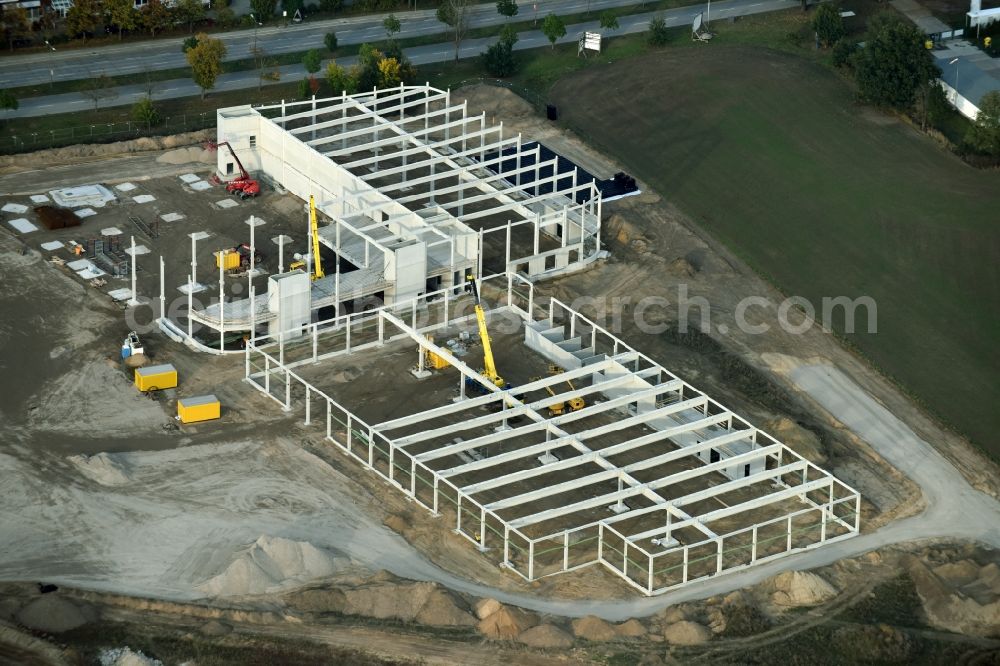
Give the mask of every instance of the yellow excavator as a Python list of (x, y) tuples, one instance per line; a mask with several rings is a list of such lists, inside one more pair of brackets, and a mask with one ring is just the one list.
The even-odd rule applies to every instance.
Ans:
[[(312, 243), (312, 254), (313, 272), (311, 276), (311, 280), (316, 280), (325, 276), (322, 266), (320, 254), (320, 243), (318, 235), (318, 221), (316, 211), (314, 196), (310, 195), (309, 205), (310, 217), (310, 224)], [(305, 267), (305, 262), (300, 260), (293, 262), (289, 265), (289, 269), (292, 270)]]
[[(564, 414), (568, 408), (571, 411), (577, 411), (584, 408), (586, 404), (585, 400), (581, 397), (574, 397), (564, 402), (558, 402), (548, 405), (548, 412), (550, 416), (558, 416)], [(560, 375), (563, 371), (558, 365), (550, 365), (548, 371), (550, 376)], [(546, 386), (546, 390), (554, 398), (557, 394), (551, 386)], [(576, 388), (570, 380), (566, 380), (566, 383), (572, 391)], [(529, 380), (533, 382), (541, 379), (541, 377), (535, 377)]]
[[(497, 372), (491, 346), (491, 342), (487, 328), (485, 314), (481, 302), (479, 290), (474, 275), (468, 273), (466, 281), (470, 284), (475, 301), (475, 310), (481, 342), (483, 347), (484, 363), (483, 375), (496, 386), (502, 389), (506, 387), (505, 381)], [(467, 379), (467, 386), (483, 391), (482, 385)]]

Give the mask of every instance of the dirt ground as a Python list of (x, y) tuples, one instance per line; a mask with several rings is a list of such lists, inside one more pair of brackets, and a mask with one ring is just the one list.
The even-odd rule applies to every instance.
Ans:
[[(628, 599), (635, 596), (610, 574), (593, 567), (585, 575), (552, 577), (529, 585), (500, 570), (439, 522), (321, 443), (319, 434), (243, 383), (240, 359), (196, 354), (151, 331), (146, 338), (155, 359), (176, 364), (182, 385), (151, 400), (135, 391), (116, 354), (129, 324), (107, 294), (48, 262), (37, 247), (42, 240), (80, 235), (72, 230), (15, 236), (5, 226), (0, 233), (0, 330), (1, 410), (0, 479), (0, 581), (54, 581), (73, 604), (97, 609), (77, 631), (36, 646), (51, 630), (27, 627), (16, 615), (39, 594), (31, 586), (11, 584), (0, 589), (0, 626), (28, 635), (24, 640), (0, 633), (1, 655), (32, 653), (40, 663), (76, 663), (95, 648), (91, 629), (99, 622), (112, 642), (156, 647), (155, 654), (185, 656), (208, 644), (231, 654), (265, 640), (317, 643), (372, 653), (381, 659), (423, 659), (427, 663), (572, 663), (626, 654), (625, 663), (701, 660), (728, 664), (745, 650), (778, 643), (794, 645), (796, 635), (817, 629), (817, 615), (775, 612), (764, 587), (753, 594), (770, 631), (755, 641), (718, 631), (705, 650), (663, 643), (664, 632), (679, 621), (716, 627), (725, 606), (721, 596), (681, 603), (641, 619), (648, 641), (621, 637), (605, 645), (576, 635), (565, 611), (535, 620), (569, 636), (573, 651), (488, 644), (472, 628), (477, 600), (489, 596), (549, 601)], [(679, 284), (712, 300), (714, 313), (730, 314), (742, 295), (778, 295), (712, 241), (701, 237), (678, 211), (649, 193), (605, 205), (604, 241), (612, 257), (587, 271), (536, 287), (567, 302), (600, 293), (605, 304), (577, 303), (634, 346), (793, 447), (823, 458), (823, 466), (860, 490), (866, 501), (865, 531), (920, 510), (919, 490), (848, 429), (802, 393), (791, 378), (796, 368), (819, 363), (835, 366), (950, 459), (973, 485), (996, 496), (997, 471), (958, 438), (940, 429), (883, 379), (820, 330), (805, 335), (729, 336), (722, 338), (641, 333), (632, 318), (637, 295), (662, 295), (674, 302)], [(206, 165), (161, 163), (155, 179), (132, 178), (163, 212), (179, 209), (191, 229), (212, 225), (221, 242), (235, 243), (251, 208), (268, 220), (267, 236), (295, 224), (296, 206), (277, 192), (227, 212), (206, 208), (218, 197), (185, 192), (177, 176)], [(490, 108), (510, 126), (575, 159), (595, 174), (613, 174), (619, 167), (527, 111), (521, 100), (492, 88), (470, 91), (470, 110)], [(399, 597), (402, 583), (385, 584), (380, 569), (411, 580), (442, 580), (454, 605), (452, 630), (427, 630), (417, 614), (378, 610), (380, 599)], [(836, 609), (850, 607), (900, 571), (899, 559), (887, 555), (842, 561), (821, 572), (839, 591)], [(156, 295), (156, 255), (169, 255), (168, 274), (184, 275), (189, 258), (184, 225), (141, 258), (140, 294)], [(220, 422), (180, 427), (173, 417), (177, 396), (216, 392), (225, 407)], [(908, 656), (920, 655), (921, 641), (951, 645), (925, 616), (916, 628), (904, 627)], [(315, 608), (287, 595), (319, 580), (331, 590)], [(977, 577), (996, 552), (963, 553), (957, 546), (938, 562), (977, 558)], [(59, 169), (58, 180), (67, 184), (92, 182), (93, 168)], [(204, 607), (222, 618), (224, 637), (202, 633)], [(0, 191), (26, 193), (24, 173), (0, 177)], [(375, 626), (325, 625), (344, 616), (380, 617)], [(374, 606), (341, 601), (339, 595), (374, 589)], [(961, 649), (990, 655), (997, 643), (971, 637)], [(612, 298), (629, 299), (618, 326), (611, 315)], [(669, 306), (655, 311), (663, 322), (674, 322), (677, 312)], [(124, 208), (99, 213), (121, 227)], [(970, 595), (949, 582), (938, 594)], [(907, 547), (919, 560), (931, 562), (927, 552)], [(878, 619), (852, 620), (852, 631)], [(103, 160), (102, 173), (113, 171), (113, 161)], [(666, 617), (675, 608), (689, 619)], [(907, 596), (910, 611), (922, 601)], [(199, 267), (209, 267), (199, 248)], [(82, 228), (106, 226), (96, 219)]]

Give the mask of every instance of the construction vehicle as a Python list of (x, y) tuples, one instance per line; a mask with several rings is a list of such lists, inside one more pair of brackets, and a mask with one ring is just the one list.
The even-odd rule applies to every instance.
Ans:
[[(251, 263), (251, 250), (249, 244), (243, 243), (230, 249), (223, 250), (215, 253), (216, 261), (216, 268), (220, 268), (220, 263), (225, 270), (232, 271), (245, 271), (249, 270)], [(263, 254), (256, 250), (253, 252), (254, 266), (260, 266), (263, 261)]]
[[(474, 276), (469, 274), (466, 281), (470, 284), (475, 303), (475, 312), (481, 341), (483, 346), (484, 366), (482, 373), (491, 382), (500, 389), (509, 388), (502, 377), (497, 372), (487, 328), (485, 315), (481, 301), (478, 286)], [(466, 386), (484, 394), (485, 390), (479, 383), (467, 378)]]
[(259, 182), (251, 177), (242, 164), (231, 145), (228, 141), (220, 143), (209, 143), (209, 149), (217, 149), (221, 146), (225, 146), (229, 151), (239, 169), (240, 173), (238, 177), (225, 182), (226, 191), (231, 194), (237, 194), (244, 200), (258, 195), (261, 190)]
[(311, 235), (312, 243), (312, 254), (313, 272), (312, 279), (317, 280), (325, 276), (322, 266), (320, 255), (320, 244), (318, 232), (318, 223), (315, 205), (314, 196), (310, 195), (309, 203)]
[[(586, 405), (584, 398), (578, 396), (570, 398), (567, 402), (570, 411), (577, 411), (584, 408)], [(550, 376), (555, 376), (560, 374), (564, 371), (559, 365), (549, 364), (548, 371)], [(571, 380), (566, 380), (566, 383), (569, 387), (571, 391), (575, 391), (575, 387)]]

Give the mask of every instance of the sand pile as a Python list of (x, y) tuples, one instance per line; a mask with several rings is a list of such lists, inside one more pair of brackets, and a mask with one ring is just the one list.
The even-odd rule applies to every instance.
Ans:
[(201, 143), (215, 136), (215, 128), (206, 130), (162, 137), (147, 137), (104, 144), (82, 144), (18, 155), (0, 156), (0, 168), (9, 166), (17, 170), (88, 161), (95, 157), (160, 150), (167, 150)]
[(103, 666), (162, 666), (162, 661), (145, 656), (141, 651), (134, 651), (127, 647), (106, 649), (101, 652), (99, 656), (99, 663)]
[(596, 642), (608, 641), (617, 637), (616, 631), (613, 625), (596, 616), (591, 615), (573, 620), (572, 624), (573, 634), (578, 638)]
[(343, 565), (339, 559), (307, 542), (298, 542), (266, 535), (259, 538), (243, 552), (239, 553), (224, 571), (200, 585), (197, 589), (209, 596), (224, 597), (265, 593), (333, 574)]
[(691, 621), (683, 620), (667, 626), (664, 631), (664, 638), (670, 643), (676, 645), (698, 645), (707, 642), (712, 637), (712, 633), (709, 629), (702, 625)]
[(102, 452), (98, 454), (90, 456), (82, 454), (69, 457), (69, 461), (73, 463), (85, 476), (98, 483), (105, 486), (118, 486), (131, 482), (130, 469), (126, 462), (119, 455)]
[(573, 646), (573, 638), (564, 631), (550, 624), (543, 624), (529, 629), (525, 631), (517, 637), (518, 641), (531, 647), (540, 648), (567, 648)]
[[(925, 564), (915, 557), (907, 555), (902, 562), (914, 583), (928, 621), (932, 626), (956, 633), (985, 637), (1000, 636), (1000, 597), (990, 588), (994, 585), (1000, 588), (996, 578), (1000, 571), (992, 564), (978, 569), (976, 578), (960, 587), (954, 588), (928, 568)], [(958, 570), (971, 567), (962, 566), (942, 570), (958, 581)]]
[(776, 606), (785, 607), (797, 607), (817, 605), (836, 596), (838, 592), (828, 582), (816, 574), (798, 571), (789, 571), (775, 576), (772, 580), (774, 591), (770, 599)]
[(31, 629), (51, 633), (62, 633), (80, 627), (95, 619), (95, 615), (89, 607), (79, 606), (54, 594), (50, 594), (40, 597), (29, 603), (17, 613), (16, 617), (19, 623)]
[(534, 614), (515, 607), (510, 607), (500, 604), (499, 608), (483, 619), (478, 623), (477, 628), (482, 634), (491, 639), (510, 640), (515, 638), (528, 629), (538, 624), (538, 618)]
[(168, 151), (157, 157), (157, 163), (178, 165), (182, 164), (195, 163), (215, 164), (217, 156), (216, 151), (209, 150), (201, 146), (188, 146)]
[(633, 618), (616, 626), (615, 631), (619, 636), (629, 638), (638, 638), (646, 635), (647, 631), (644, 625), (638, 620)]

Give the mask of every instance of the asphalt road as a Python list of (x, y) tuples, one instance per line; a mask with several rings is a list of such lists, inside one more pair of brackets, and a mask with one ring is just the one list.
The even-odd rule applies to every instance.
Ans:
[[(100, 74), (117, 75), (186, 67), (181, 37), (108, 46), (51, 51), (0, 57), (0, 87), (14, 87), (35, 84), (89, 78)], [(311, 48), (324, 49), (324, 34), (335, 31), (341, 46), (385, 40), (386, 36), (382, 23), (385, 14), (354, 17), (323, 20), (284, 27), (266, 27), (255, 30), (241, 30), (213, 35), (227, 44), (227, 61), (249, 58), (254, 41), (270, 55), (301, 51)], [(568, 15), (607, 8), (640, 4), (640, 0), (536, 0), (535, 4), (523, 1), (516, 21), (531, 20), (536, 12), (539, 19), (550, 13)], [(401, 39), (442, 33), (444, 26), (436, 19), (434, 9), (398, 12), (401, 30), (396, 37)], [(487, 2), (470, 9), (470, 28), (501, 24), (506, 19), (497, 13), (495, 3)]]
[[(95, 104), (81, 93), (65, 93), (54, 95), (22, 99), (17, 111), (9, 112), (7, 117), (25, 117), (90, 110)], [(727, 0), (713, 3), (712, 12), (713, 20), (780, 10), (798, 6), (797, 0)], [(406, 56), (416, 65), (447, 61), (454, 57), (454, 44), (445, 42), (405, 49)], [(155, 83), (153, 99), (169, 99), (199, 95), (200, 90), (191, 79), (178, 79)], [(253, 88), (260, 84), (258, 71), (242, 71), (219, 76), (215, 91), (225, 91)], [(101, 103), (101, 107), (130, 105), (146, 94), (145, 84), (116, 87), (117, 96)], [(620, 28), (612, 34), (616, 35), (642, 32), (648, 29), (648, 23), (656, 13), (651, 12), (619, 18)], [(690, 24), (696, 14), (704, 10), (702, 5), (678, 8), (661, 13), (668, 26), (681, 26)], [(523, 50), (547, 46), (549, 42), (539, 30), (521, 33), (514, 50)], [(462, 44), (460, 58), (473, 57), (483, 52), (496, 37), (465, 40)], [(558, 43), (576, 42), (584, 31), (600, 29), (598, 20), (568, 26), (566, 35)], [(301, 64), (280, 67), (282, 81), (296, 81), (307, 75)], [(351, 65), (357, 60), (355, 56), (336, 59), (341, 65)], [(274, 85), (272, 81), (263, 81), (263, 86)], [(594, 7), (602, 1), (594, 0)]]

